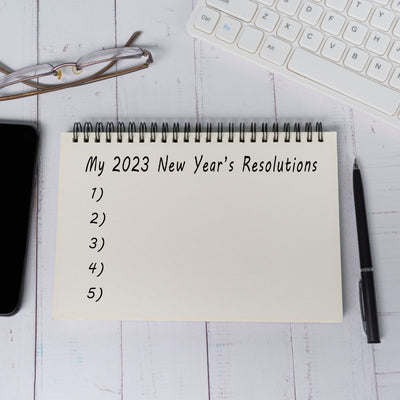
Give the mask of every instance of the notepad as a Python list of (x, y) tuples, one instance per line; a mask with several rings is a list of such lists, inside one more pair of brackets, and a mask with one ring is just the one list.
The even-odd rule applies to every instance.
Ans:
[(83, 130), (60, 134), (60, 149), (58, 212), (53, 318), (58, 319), (85, 319), (187, 321), (275, 321), (340, 322), (342, 318), (342, 301), (339, 222), (337, 149), (335, 132), (274, 132), (205, 130), (171, 130), (163, 126), (163, 130), (149, 129), (110, 132)]

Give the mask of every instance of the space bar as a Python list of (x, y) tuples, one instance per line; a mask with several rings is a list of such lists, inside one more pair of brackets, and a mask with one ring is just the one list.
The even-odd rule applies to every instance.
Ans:
[(392, 90), (366, 78), (366, 77), (357, 74), (327, 60), (301, 49), (296, 49), (291, 58), (288, 64), (288, 69), (304, 77), (316, 82), (333, 90), (374, 108), (382, 112), (390, 115), (394, 115), (400, 103), (400, 93)]

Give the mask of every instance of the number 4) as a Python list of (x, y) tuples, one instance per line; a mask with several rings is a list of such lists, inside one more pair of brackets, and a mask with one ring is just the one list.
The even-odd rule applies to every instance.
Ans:
[(96, 262), (91, 262), (89, 266), (89, 270), (90, 270), (92, 274), (96, 274), (94, 273), (98, 270), (99, 271), (96, 277), (100, 277), (104, 270), (104, 264), (105, 263), (101, 262), (99, 264)]

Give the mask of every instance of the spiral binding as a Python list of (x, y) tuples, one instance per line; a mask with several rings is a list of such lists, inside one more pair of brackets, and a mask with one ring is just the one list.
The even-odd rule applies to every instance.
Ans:
[[(116, 132), (116, 142), (122, 142), (123, 133), (127, 133), (129, 143), (134, 141), (134, 134), (138, 134), (139, 142), (145, 142), (146, 135), (150, 140), (150, 142), (156, 142), (156, 137), (161, 134), (161, 142), (166, 143), (168, 139), (168, 133), (172, 131), (172, 142), (177, 143), (181, 132), (180, 125), (177, 121), (172, 124), (172, 130), (167, 122), (161, 123), (161, 130), (156, 122), (151, 122), (149, 125), (144, 122), (130, 122), (126, 125), (122, 122), (118, 122), (115, 129), (114, 123), (110, 122), (105, 123), (105, 125), (101, 122), (96, 122), (94, 128), (92, 122), (75, 122), (73, 128), (73, 142), (79, 142), (79, 133), (83, 133), (83, 142), (89, 142), (90, 133), (94, 133), (94, 142), (101, 142), (101, 133), (105, 133), (105, 142), (112, 142), (112, 137), (111, 133)], [(278, 143), (280, 135), (284, 134), (284, 142), (290, 142), (293, 140), (297, 142), (301, 142), (301, 132), (306, 132), (306, 141), (311, 142), (316, 138), (318, 142), (324, 142), (324, 137), (323, 130), (321, 122), (316, 122), (314, 131), (311, 122), (305, 123), (303, 131), (299, 122), (292, 124), (286, 122), (282, 125), (284, 130), (280, 131), (278, 122), (273, 122), (271, 131), (268, 130), (268, 124), (263, 122), (258, 130), (255, 122), (250, 123), (250, 129), (246, 130), (245, 123), (239, 123), (239, 129), (235, 130), (234, 122), (229, 122), (227, 130), (225, 132), (223, 122), (218, 122), (217, 127), (215, 131), (217, 135), (217, 142), (223, 142), (223, 132), (228, 133), (228, 142), (234, 142), (234, 132), (239, 132), (239, 142), (245, 142), (246, 132), (250, 132), (250, 141), (255, 143), (261, 134), (261, 142), (267, 142), (271, 140)], [(190, 135), (194, 135), (194, 142), (200, 142), (203, 135), (205, 135), (205, 142), (211, 142), (213, 130), (211, 122), (207, 122), (205, 126), (197, 122), (192, 130), (189, 122), (185, 122), (183, 129), (183, 142), (190, 142)]]

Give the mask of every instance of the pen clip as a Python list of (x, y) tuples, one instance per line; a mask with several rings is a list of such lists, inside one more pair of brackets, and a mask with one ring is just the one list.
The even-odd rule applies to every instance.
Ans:
[(361, 315), (363, 328), (365, 335), (367, 331), (366, 328), (365, 309), (364, 305), (363, 292), (362, 287), (363, 289), (362, 279), (360, 279), (359, 284), (359, 298)]

